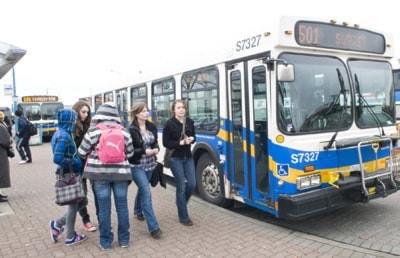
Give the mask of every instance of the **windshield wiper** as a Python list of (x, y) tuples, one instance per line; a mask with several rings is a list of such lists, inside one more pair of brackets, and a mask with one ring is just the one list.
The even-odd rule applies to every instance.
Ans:
[(345, 113), (347, 107), (346, 90), (345, 92), (344, 80), (339, 68), (336, 68), (337, 73), (340, 86), (340, 92), (338, 98), (340, 103), (340, 96), (343, 95), (344, 102), (337, 130), (335, 132), (331, 138), (329, 142), (324, 148), (326, 150), (330, 149), (332, 146), (338, 134), (340, 129), (343, 122), (344, 113)]
[(355, 80), (355, 85), (356, 93), (358, 94), (359, 98), (362, 102), (358, 103), (359, 105), (359, 109), (358, 114), (362, 113), (361, 112), (361, 104), (363, 103), (380, 129), (380, 130), (378, 129), (381, 136), (385, 136), (385, 134), (383, 126), (381, 122), (376, 114), (366, 100), (362, 95), (360, 89), (360, 85), (359, 83), (357, 74), (354, 74)]

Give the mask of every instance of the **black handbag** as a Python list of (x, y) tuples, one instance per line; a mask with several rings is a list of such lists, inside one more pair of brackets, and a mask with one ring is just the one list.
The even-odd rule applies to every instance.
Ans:
[(11, 144), (9, 148), (7, 148), (7, 153), (8, 157), (12, 158), (15, 157), (15, 153), (13, 147), (12, 148)]
[(163, 172), (163, 167), (164, 167), (162, 163), (158, 162), (154, 170), (150, 179), (150, 183), (152, 187), (158, 186), (157, 185), (159, 182), (162, 187), (166, 188), (166, 181), (165, 176)]
[(81, 202), (86, 196), (83, 186), (82, 180), (80, 176), (76, 176), (72, 169), (70, 164), (70, 170), (68, 173), (64, 173), (64, 169), (60, 168), (57, 172), (57, 180), (55, 184), (55, 196), (56, 194), (55, 201), (59, 206), (68, 205)]
[(4, 148), (6, 150), (7, 154), (7, 156), (11, 158), (15, 157), (15, 153), (14, 149), (12, 145), (9, 145), (9, 147), (6, 147), (2, 145), (0, 145), (0, 147)]

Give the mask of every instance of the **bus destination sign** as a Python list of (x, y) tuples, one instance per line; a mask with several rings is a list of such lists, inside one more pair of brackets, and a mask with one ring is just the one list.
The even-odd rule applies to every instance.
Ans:
[(316, 47), (337, 49), (371, 53), (382, 54), (384, 53), (386, 48), (385, 37), (381, 34), (375, 33), (367, 30), (356, 28), (343, 26), (335, 24), (331, 24), (318, 22), (300, 21), (295, 24), (295, 37), (296, 41), (299, 45)]
[(58, 101), (58, 97), (57, 96), (41, 95), (36, 95), (32, 96), (24, 96), (20, 99), (22, 99), (22, 102), (53, 102)]

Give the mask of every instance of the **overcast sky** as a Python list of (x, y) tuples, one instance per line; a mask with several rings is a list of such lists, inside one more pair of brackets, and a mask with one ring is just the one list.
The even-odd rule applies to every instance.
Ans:
[[(394, 1), (382, 1), (378, 2), (338, 0), (334, 1), (306, 0), (271, 1), (265, 0), (232, 0), (228, 1), (208, 0), (71, 0), (2, 0), (0, 4), (0, 40), (24, 49), (28, 52), (15, 67), (17, 96), (46, 94), (59, 95), (66, 104), (73, 104), (78, 98), (109, 89), (120, 88), (137, 83), (154, 75), (164, 76), (170, 72), (175, 72), (193, 62), (206, 65), (214, 60), (217, 54), (229, 49), (235, 40), (244, 36), (249, 36), (255, 30), (269, 31), (269, 20), (278, 20), (279, 16), (290, 15), (343, 20), (394, 34), (396, 57), (400, 57), (400, 35), (398, 27), (398, 12), (393, 5)], [(3, 96), (4, 84), (12, 84), (11, 71), (0, 82), (0, 106), (11, 106), (11, 96)]]

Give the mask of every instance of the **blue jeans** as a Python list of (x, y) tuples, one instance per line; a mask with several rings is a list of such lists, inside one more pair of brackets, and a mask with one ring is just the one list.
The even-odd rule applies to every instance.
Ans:
[(138, 215), (139, 214), (144, 214), (148, 227), (149, 232), (159, 229), (159, 225), (154, 212), (152, 205), (151, 189), (150, 188), (149, 181), (153, 172), (152, 171), (148, 172), (144, 171), (141, 167), (132, 167), (132, 177), (134, 181), (138, 188), (135, 200), (134, 207), (134, 214)]
[(93, 188), (98, 202), (99, 210), (99, 221), (100, 245), (104, 248), (110, 248), (115, 236), (111, 230), (111, 191), (113, 192), (118, 222), (118, 240), (120, 245), (128, 245), (130, 240), (130, 234), (129, 230), (130, 226), (129, 221), (129, 215), (127, 199), (127, 196), (129, 181), (107, 181), (95, 180), (93, 183)]
[(189, 221), (190, 219), (187, 209), (187, 204), (196, 186), (195, 172), (195, 168), (193, 158), (183, 159), (185, 158), (178, 158), (172, 157), (170, 160), (170, 168), (173, 175), (176, 186), (176, 203), (178, 212), (178, 216), (180, 221)]

